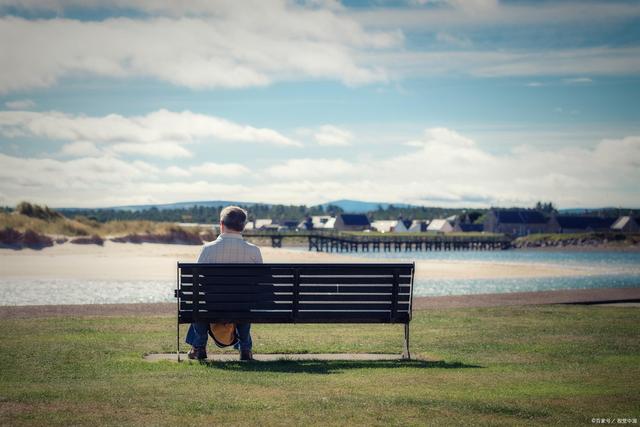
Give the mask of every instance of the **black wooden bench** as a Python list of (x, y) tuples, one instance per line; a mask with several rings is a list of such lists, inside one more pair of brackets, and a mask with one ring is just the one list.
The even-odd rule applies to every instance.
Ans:
[(177, 330), (178, 360), (180, 360), (179, 324), (200, 321), (213, 323), (224, 322), (278, 323), (399, 323), (404, 324), (404, 346), (402, 357), (410, 360), (409, 343), (409, 324), (411, 317), (414, 263), (390, 264), (385, 263), (331, 264), (212, 264), (178, 263), (177, 286), (175, 293), (178, 309), (178, 326)]

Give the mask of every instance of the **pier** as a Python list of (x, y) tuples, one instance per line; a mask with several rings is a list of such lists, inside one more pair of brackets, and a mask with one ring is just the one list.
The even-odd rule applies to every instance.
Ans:
[(480, 235), (466, 236), (457, 235), (453, 236), (428, 234), (421, 236), (412, 235), (406, 236), (389, 234), (383, 236), (376, 233), (370, 236), (356, 235), (348, 233), (335, 232), (291, 231), (278, 232), (272, 231), (253, 231), (244, 234), (245, 237), (255, 237), (270, 238), (272, 247), (277, 248), (282, 247), (282, 239), (294, 237), (308, 239), (308, 251), (327, 252), (395, 252), (433, 251), (489, 251), (510, 249), (511, 241), (508, 237), (501, 235), (490, 235), (484, 236)]

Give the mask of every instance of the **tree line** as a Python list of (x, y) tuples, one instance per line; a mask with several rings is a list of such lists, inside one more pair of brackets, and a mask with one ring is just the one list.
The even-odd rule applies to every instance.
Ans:
[[(197, 205), (183, 208), (162, 208), (152, 207), (145, 209), (117, 209), (107, 208), (93, 209), (77, 208), (56, 210), (43, 206), (22, 201), (14, 209), (7, 207), (0, 208), (6, 213), (16, 211), (27, 216), (50, 220), (54, 220), (62, 215), (69, 218), (83, 218), (104, 223), (110, 221), (144, 220), (160, 222), (213, 223), (218, 222), (222, 207)], [(377, 209), (365, 213), (370, 221), (381, 220), (394, 220), (398, 219), (427, 220), (450, 217), (456, 215), (471, 223), (481, 223), (489, 209), (472, 209), (414, 206), (396, 206), (392, 204), (387, 206), (378, 205)], [(248, 211), (250, 220), (267, 218), (279, 223), (286, 221), (302, 221), (305, 217), (320, 215), (336, 215), (344, 212), (341, 207), (333, 205), (323, 206), (251, 204), (242, 207)], [(581, 212), (580, 214), (596, 215), (610, 217), (617, 217), (621, 215), (640, 216), (640, 210), (633, 209), (608, 208)], [(558, 211), (551, 202), (538, 202), (533, 208), (548, 215)]]

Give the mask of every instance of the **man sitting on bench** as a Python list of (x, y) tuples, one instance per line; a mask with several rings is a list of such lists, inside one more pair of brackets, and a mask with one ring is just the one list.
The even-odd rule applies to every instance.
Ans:
[[(216, 240), (204, 245), (198, 258), (197, 263), (263, 263), (259, 247), (245, 241), (241, 234), (246, 224), (247, 214), (242, 208), (235, 206), (227, 206), (220, 213), (220, 234)], [(188, 358), (201, 360), (207, 358), (206, 350), (209, 322), (197, 322), (190, 325), (185, 341), (192, 346), (188, 354)], [(240, 350), (240, 360), (252, 360), (252, 341), (250, 333), (251, 323), (236, 324), (236, 329), (239, 340), (235, 348)]]

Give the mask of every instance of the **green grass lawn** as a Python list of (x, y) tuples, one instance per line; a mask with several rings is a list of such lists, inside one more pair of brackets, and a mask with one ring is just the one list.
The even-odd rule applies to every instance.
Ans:
[[(444, 362), (272, 362), (204, 364), (142, 361), (143, 353), (174, 351), (175, 320), (170, 317), (99, 317), (19, 319), (0, 319), (0, 425), (118, 425), (129, 424), (162, 425), (192, 424), (271, 425), (293, 424), (300, 425), (435, 425), (591, 424), (591, 418), (640, 418), (640, 309), (632, 307), (539, 306), (480, 309), (447, 309), (416, 312), (412, 327), (413, 354), (441, 358)], [(254, 325), (255, 352), (401, 352), (402, 325)]]

